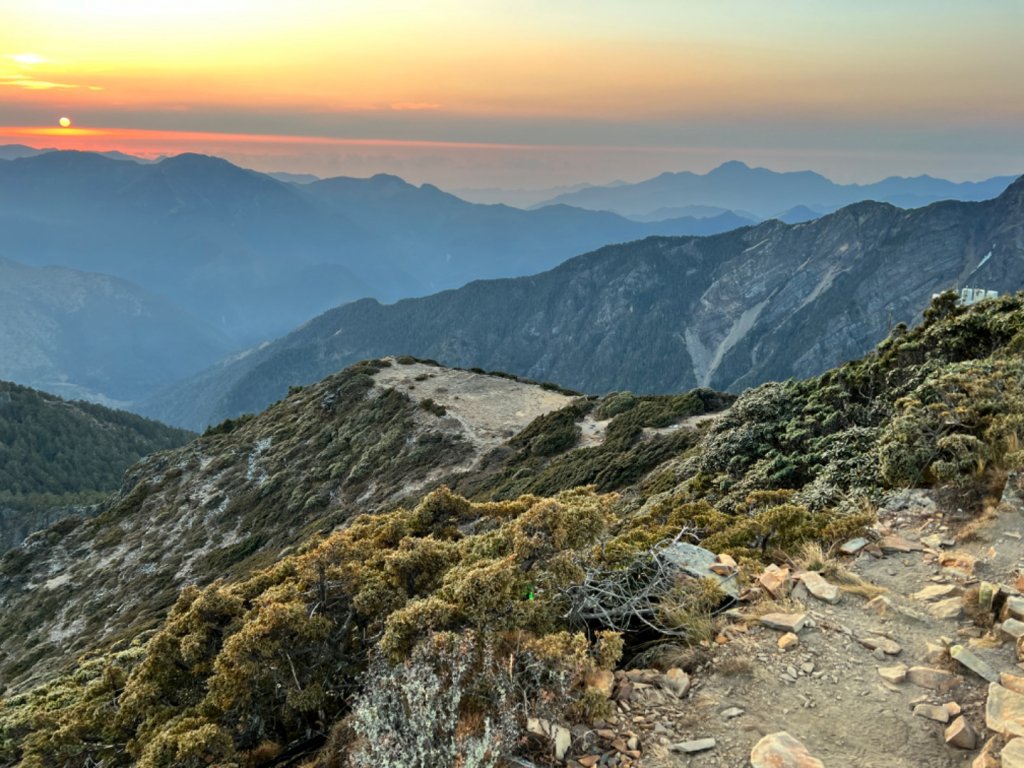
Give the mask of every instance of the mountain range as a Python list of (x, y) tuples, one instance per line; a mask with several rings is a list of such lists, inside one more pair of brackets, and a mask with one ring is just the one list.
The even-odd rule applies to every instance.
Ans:
[(366, 179), (339, 178), (293, 184), (207, 156), (181, 155), (146, 165), (90, 153), (60, 151), (0, 161), (0, 255), (33, 266), (56, 265), (123, 278), (160, 295), (215, 327), (239, 347), (284, 333), (323, 310), (349, 300), (370, 296), (386, 301), (456, 287), (474, 279), (527, 274), (547, 269), (574, 255), (610, 242), (622, 242), (654, 234), (711, 234), (747, 222), (725, 212), (718, 218), (689, 217), (642, 224), (612, 214), (556, 205), (532, 211), (467, 203), (430, 185), (413, 186), (396, 177), (381, 175)]
[(472, 283), (460, 289), (385, 305), (369, 298), (333, 309), (278, 340), (220, 364), (140, 406), (144, 414), (193, 429), (263, 407), (283, 396), (290, 386), (310, 383), (357, 360), (389, 354), (408, 354), (459, 366), (508, 371), (537, 380), (553, 380), (583, 392), (600, 393), (625, 389), (642, 392), (678, 392), (702, 385), (735, 392), (764, 381), (809, 376), (864, 353), (899, 323), (912, 323), (934, 294), (964, 284), (1007, 293), (1024, 287), (1024, 176), (995, 199), (981, 203), (943, 202), (910, 211), (873, 201), (855, 204), (811, 222), (790, 225), (776, 220), (710, 237), (655, 237), (578, 256), (548, 272), (529, 277)]
[(563, 193), (543, 201), (539, 205), (565, 204), (587, 209), (611, 211), (643, 220), (672, 215), (681, 207), (691, 205), (714, 206), (763, 218), (775, 217), (784, 218), (789, 210), (799, 206), (821, 214), (855, 202), (870, 200), (889, 203), (906, 208), (913, 208), (948, 199), (978, 201), (998, 196), (1013, 180), (1012, 176), (994, 177), (983, 181), (958, 183), (925, 175), (910, 178), (892, 177), (870, 184), (838, 184), (813, 171), (779, 172), (760, 167), (752, 168), (739, 161), (729, 161), (703, 175), (690, 172), (667, 172), (637, 183), (618, 183), (608, 186), (593, 186)]

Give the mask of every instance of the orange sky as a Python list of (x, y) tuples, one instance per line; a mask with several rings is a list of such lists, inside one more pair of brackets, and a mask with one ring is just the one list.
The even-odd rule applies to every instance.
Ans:
[[(814, 167), (843, 180), (865, 180), (886, 174), (931, 172), (961, 179), (1024, 170), (1024, 143), (1017, 127), (1024, 116), (1024, 58), (1017, 38), (1024, 25), (1023, 5), (1012, 0), (894, 0), (869, 4), (853, 0), (653, 0), (629, 2), (615, 0), (371, 2), (232, 0), (7, 0), (0, 9), (0, 143), (107, 149), (153, 155), (189, 150), (215, 152), (263, 169), (362, 174), (384, 171), (445, 185), (522, 186), (635, 178), (664, 170), (703, 169), (732, 158), (783, 168)], [(63, 114), (74, 119), (72, 130), (49, 131)]]

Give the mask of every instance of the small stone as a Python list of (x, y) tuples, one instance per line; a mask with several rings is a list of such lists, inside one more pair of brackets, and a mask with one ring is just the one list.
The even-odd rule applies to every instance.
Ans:
[(740, 708), (736, 707), (731, 707), (721, 712), (721, 717), (724, 719), (733, 719), (740, 716), (744, 715), (744, 710)]
[(1000, 761), (993, 754), (999, 739), (999, 736), (992, 736), (987, 742), (971, 764), (971, 768), (1000, 768)]
[(803, 627), (807, 619), (807, 613), (769, 613), (761, 616), (759, 620), (761, 624), (775, 630), (786, 632), (798, 633)]
[(921, 717), (943, 723), (948, 723), (950, 716), (949, 711), (943, 706), (926, 704), (922, 703), (915, 706), (913, 712), (915, 716)]
[(558, 725), (552, 726), (551, 736), (554, 747), (554, 755), (557, 760), (563, 760), (568, 751), (571, 746), (572, 740), (572, 736), (571, 732), (568, 728)]
[(584, 768), (592, 768), (600, 762), (601, 757), (600, 753), (595, 755), (588, 755), (577, 758), (577, 762)]
[(940, 598), (949, 596), (957, 591), (957, 586), (953, 584), (934, 584), (926, 587), (910, 596), (914, 599), (923, 602), (930, 602)]
[(688, 674), (678, 667), (673, 667), (666, 672), (659, 682), (662, 688), (669, 691), (678, 698), (682, 698), (688, 692), (691, 685), (691, 680)]
[(880, 677), (884, 680), (890, 683), (897, 684), (905, 682), (907, 678), (907, 674), (908, 670), (906, 666), (902, 664), (886, 667), (879, 667), (877, 671)]
[(673, 752), (679, 752), (689, 754), (705, 751), (712, 749), (716, 746), (716, 742), (714, 738), (705, 738), (672, 744), (667, 748)]
[(996, 683), (991, 683), (989, 686), (985, 712), (986, 716), (986, 726), (989, 730), (1007, 737), (1024, 735), (1024, 695), (1010, 690)]
[(956, 748), (967, 750), (971, 750), (975, 748), (977, 740), (977, 736), (971, 726), (963, 716), (959, 716), (945, 729), (944, 736), (946, 744)]
[(1000, 763), (996, 764), (1003, 768), (1024, 768), (1024, 739), (1012, 739), (1002, 750), (1000, 754)]
[(736, 570), (734, 566), (727, 565), (723, 563), (713, 563), (708, 566), (709, 570), (718, 575), (725, 576), (731, 575)]
[(908, 681), (919, 687), (942, 691), (951, 689), (957, 684), (958, 678), (950, 672), (940, 669), (921, 666), (915, 666), (908, 669), (907, 676)]
[(831, 604), (839, 603), (840, 597), (840, 592), (838, 587), (830, 583), (817, 572), (812, 571), (806, 573), (801, 576), (801, 581), (813, 597), (821, 601)]
[(783, 731), (765, 736), (756, 744), (751, 752), (750, 760), (752, 768), (824, 768), (824, 763), (810, 755), (805, 746), (788, 733)]
[(737, 563), (734, 558), (730, 555), (725, 553), (720, 553), (717, 557), (718, 563), (729, 566), (733, 568), (737, 568)]
[(948, 657), (948, 651), (947, 646), (926, 641), (925, 645), (926, 649), (924, 656), (924, 661), (930, 664), (940, 664), (946, 661)]
[(1013, 692), (1024, 694), (1024, 677), (1019, 676), (1003, 672), (999, 676), (999, 684)]
[(787, 632), (780, 636), (777, 642), (778, 648), (784, 651), (790, 650), (797, 647), (799, 644), (799, 637), (792, 632)]
[(838, 548), (843, 553), (849, 555), (853, 555), (858, 553), (869, 543), (867, 539), (862, 537), (858, 537), (847, 541)]
[(929, 609), (929, 613), (934, 617), (938, 619), (956, 619), (960, 617), (962, 613), (962, 603), (960, 597), (953, 597), (934, 603)]
[(858, 640), (859, 643), (870, 650), (881, 650), (884, 655), (895, 656), (900, 654), (902, 650), (901, 646), (896, 642), (884, 637), (876, 636), (868, 636)]
[(1016, 596), (1008, 596), (1001, 613), (1007, 618), (1011, 618), (1024, 621), (1024, 597)]
[(962, 710), (961, 706), (956, 701), (950, 701), (944, 705), (951, 717), (955, 717), (961, 714)]
[(1013, 618), (1009, 618), (1002, 622), (999, 628), (1005, 635), (1014, 640), (1024, 637), (1024, 622)]
[(992, 609), (995, 596), (999, 591), (999, 586), (990, 582), (981, 581), (978, 586), (978, 607), (984, 611), (991, 611)]
[(999, 681), (999, 675), (990, 665), (971, 651), (960, 645), (954, 645), (949, 650), (950, 656), (962, 665), (984, 679), (991, 683)]
[(942, 555), (939, 559), (940, 566), (954, 575), (964, 577), (972, 577), (977, 558), (967, 553), (961, 552), (950, 552)]
[(916, 542), (912, 542), (898, 535), (893, 534), (884, 537), (878, 541), (879, 548), (885, 553), (907, 553), (917, 551), (921, 551), (923, 548), (921, 544)]
[(789, 567), (784, 567), (780, 568), (773, 564), (768, 566), (758, 579), (760, 585), (774, 597), (778, 598), (784, 595), (788, 590), (790, 575)]
[(592, 691), (595, 691), (605, 698), (610, 698), (613, 692), (615, 683), (615, 678), (614, 673), (608, 670), (598, 669), (587, 675), (585, 683), (587, 688)]
[(896, 610), (891, 600), (887, 596), (880, 595), (868, 601), (865, 605), (865, 609), (870, 610), (879, 615), (886, 615), (891, 612), (895, 612)]

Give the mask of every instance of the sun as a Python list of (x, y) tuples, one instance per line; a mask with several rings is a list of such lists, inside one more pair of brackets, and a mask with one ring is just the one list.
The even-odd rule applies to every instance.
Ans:
[(60, 117), (58, 123), (63, 128), (67, 128), (71, 126), (72, 122), (70, 118), (66, 117)]

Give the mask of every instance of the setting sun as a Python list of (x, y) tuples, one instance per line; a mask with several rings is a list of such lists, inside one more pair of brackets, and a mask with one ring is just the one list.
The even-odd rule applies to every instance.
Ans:
[(62, 128), (68, 128), (72, 125), (72, 121), (67, 117), (61, 117), (58, 122)]

